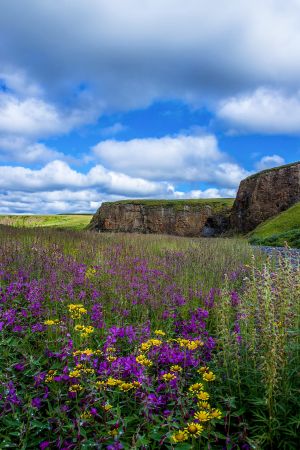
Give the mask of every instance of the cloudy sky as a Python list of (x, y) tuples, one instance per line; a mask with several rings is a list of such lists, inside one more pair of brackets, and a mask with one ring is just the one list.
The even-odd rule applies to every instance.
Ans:
[(205, 198), (234, 196), (240, 180), (255, 171), (300, 159), (300, 0), (95, 0), (0, 0), (0, 213), (43, 213), (94, 212), (102, 201), (130, 198)]

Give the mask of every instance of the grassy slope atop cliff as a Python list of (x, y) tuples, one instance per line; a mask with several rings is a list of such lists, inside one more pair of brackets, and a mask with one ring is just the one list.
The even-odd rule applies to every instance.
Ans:
[(284, 246), (286, 241), (291, 247), (300, 248), (300, 202), (299, 202), (287, 210), (281, 213), (273, 218), (269, 219), (258, 226), (250, 235), (250, 242), (254, 244), (265, 245)]
[(70, 229), (79, 230), (83, 230), (89, 223), (93, 215), (75, 214), (73, 215), (0, 215), (0, 225), (8, 225), (18, 227), (48, 227)]
[(145, 199), (129, 200), (125, 200), (113, 202), (105, 202), (105, 205), (128, 204), (141, 205), (151, 207), (167, 207), (174, 208), (180, 210), (184, 208), (184, 206), (199, 207), (203, 207), (206, 205), (210, 206), (216, 212), (226, 210), (230, 210), (234, 202), (234, 198), (217, 198), (215, 199), (182, 199), (176, 200), (154, 199)]

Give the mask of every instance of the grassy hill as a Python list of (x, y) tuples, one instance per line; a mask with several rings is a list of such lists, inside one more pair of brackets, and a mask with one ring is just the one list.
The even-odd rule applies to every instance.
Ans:
[(77, 230), (81, 230), (85, 228), (89, 223), (93, 215), (76, 214), (72, 215), (68, 215), (0, 215), (0, 225), (8, 225), (18, 227), (27, 227), (31, 228), (36, 227), (48, 227), (70, 229)]
[(284, 246), (286, 241), (290, 247), (300, 248), (300, 202), (299, 202), (287, 210), (259, 225), (249, 236), (249, 243), (261, 245)]

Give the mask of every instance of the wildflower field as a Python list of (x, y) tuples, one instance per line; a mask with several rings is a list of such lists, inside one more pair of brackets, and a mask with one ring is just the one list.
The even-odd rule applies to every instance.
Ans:
[(195, 239), (147, 235), (117, 235), (38, 229), (20, 229), (0, 225), (0, 449), (250, 449), (298, 449), (300, 429), (300, 369), (299, 326), (300, 274), (299, 265), (291, 265), (288, 260), (267, 260), (258, 254), (243, 240), (227, 239)]

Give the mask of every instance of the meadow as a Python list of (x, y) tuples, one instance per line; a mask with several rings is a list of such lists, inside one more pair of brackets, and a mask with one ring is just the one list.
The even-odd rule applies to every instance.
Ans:
[(1, 225), (0, 233), (0, 449), (182, 449), (299, 449), (300, 402), (299, 393), (299, 342), (300, 268), (291, 265), (287, 259), (270, 260), (256, 252), (242, 239), (194, 239), (169, 236), (108, 234), (39, 228), (18, 228)]

